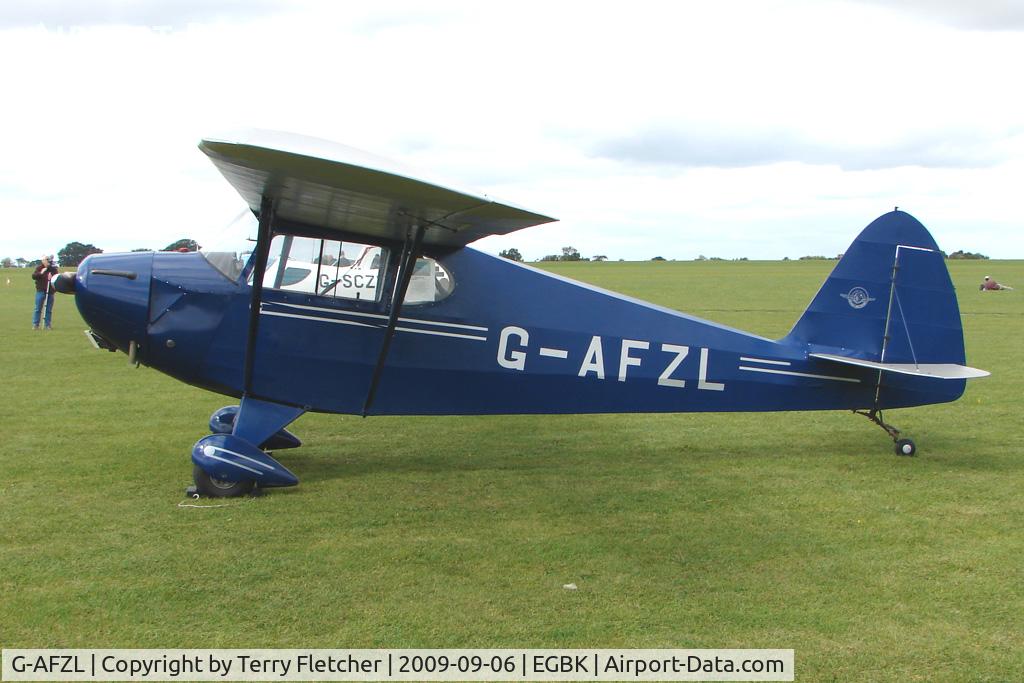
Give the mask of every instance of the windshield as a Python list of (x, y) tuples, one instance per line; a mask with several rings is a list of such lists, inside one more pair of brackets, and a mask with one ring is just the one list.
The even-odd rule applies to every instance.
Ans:
[(234, 220), (208, 240), (209, 246), (203, 246), (200, 251), (210, 264), (232, 281), (238, 280), (255, 247), (258, 230), (258, 219), (247, 209)]

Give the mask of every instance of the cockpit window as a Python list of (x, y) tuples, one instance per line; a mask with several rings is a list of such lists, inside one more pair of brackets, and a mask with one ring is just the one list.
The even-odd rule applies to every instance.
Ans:
[(380, 247), (356, 243), (277, 234), (272, 240), (263, 282), (264, 287), (278, 290), (302, 292), (319, 296), (342, 299), (378, 301), (382, 290), (382, 263), (386, 263), (386, 251)]
[(403, 303), (414, 305), (441, 301), (450, 295), (454, 289), (454, 282), (449, 272), (438, 262), (431, 258), (425, 257), (417, 260)]
[[(304, 293), (337, 299), (379, 301), (382, 295), (389, 250), (381, 247), (353, 242), (286, 235), (275, 235), (271, 243), (263, 283), (264, 288)], [(443, 300), (453, 292), (455, 283), (451, 273), (434, 258), (422, 257), (417, 260), (404, 300), (407, 305), (429, 304)], [(255, 221), (245, 221), (233, 248), (221, 248), (202, 252), (208, 261), (230, 279), (237, 281), (255, 249)], [(250, 271), (247, 282), (252, 285), (253, 275)]]

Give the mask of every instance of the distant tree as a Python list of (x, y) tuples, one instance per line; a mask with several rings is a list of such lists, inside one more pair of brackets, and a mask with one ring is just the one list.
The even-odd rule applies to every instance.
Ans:
[(605, 261), (609, 258), (605, 255), (595, 255), (591, 260), (596, 262), (600, 262)]
[(521, 254), (516, 248), (514, 248), (499, 251), (499, 256), (513, 261), (520, 262), (524, 259)]
[(989, 257), (980, 253), (975, 253), (959, 250), (949, 254), (947, 258), (950, 259), (983, 260), (988, 260)]
[(571, 246), (567, 246), (562, 248), (562, 255), (559, 260), (564, 261), (578, 261), (582, 260), (581, 256), (578, 250)]
[(808, 255), (799, 257), (799, 260), (830, 260), (826, 257), (821, 255)]
[(192, 252), (197, 251), (201, 248), (196, 241), (186, 238), (182, 238), (164, 248), (162, 251), (183, 251), (181, 250)]
[(781, 260), (785, 261), (789, 261), (791, 259), (787, 256), (786, 256)]
[(573, 247), (569, 246), (570, 247), (563, 247), (560, 255), (555, 254), (547, 255), (538, 260), (542, 262), (561, 261), (589, 261), (590, 259), (581, 257), (579, 251)]
[(148, 252), (153, 251), (152, 249), (148, 248), (136, 248), (131, 250), (133, 253), (138, 252)]
[(651, 261), (665, 261), (666, 259), (664, 257), (660, 256), (656, 256), (651, 259)]
[(14, 267), (14, 260), (9, 257), (4, 257), (0, 262), (3, 268), (10, 268)]
[(23, 258), (20, 257), (16, 259), (16, 263), (17, 267), (22, 268), (26, 267), (28, 264), (27, 260)]
[(98, 248), (91, 244), (85, 244), (78, 242), (70, 242), (63, 248), (57, 254), (60, 265), (64, 267), (77, 267), (88, 256), (92, 254), (103, 253), (103, 250)]

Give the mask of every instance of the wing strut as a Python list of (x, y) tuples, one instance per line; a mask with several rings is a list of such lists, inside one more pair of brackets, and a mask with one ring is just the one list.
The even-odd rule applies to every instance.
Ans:
[(255, 356), (255, 346), (257, 335), (262, 297), (263, 281), (267, 265), (271, 236), (272, 225), (274, 220), (275, 206), (273, 201), (270, 197), (264, 196), (261, 203), (261, 208), (259, 217), (255, 264), (253, 274), (253, 281), (250, 305), (250, 312), (244, 370), (243, 390), (245, 395), (250, 395), (252, 391), (252, 384)]
[(381, 348), (364, 403), (362, 410), (362, 417), (366, 416), (373, 402), (394, 334), (401, 309), (419, 254), (425, 229), (425, 225), (421, 223), (410, 227), (407, 231), (400, 261), (398, 275), (392, 297), (389, 318)]

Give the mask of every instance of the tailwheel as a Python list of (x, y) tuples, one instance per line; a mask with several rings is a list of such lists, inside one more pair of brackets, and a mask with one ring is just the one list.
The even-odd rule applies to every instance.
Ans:
[(906, 438), (901, 438), (901, 431), (883, 420), (881, 410), (875, 409), (869, 411), (859, 410), (852, 411), (856, 414), (864, 416), (883, 429), (893, 440), (896, 454), (900, 456), (912, 456), (916, 454), (916, 445), (913, 440)]
[(916, 446), (913, 440), (904, 438), (895, 440), (895, 451), (897, 455), (904, 456), (912, 456), (916, 454)]
[(255, 486), (255, 480), (243, 480), (234, 482), (218, 479), (210, 475), (197, 465), (193, 466), (193, 478), (197, 493), (212, 498), (220, 498), (244, 496), (252, 492)]

